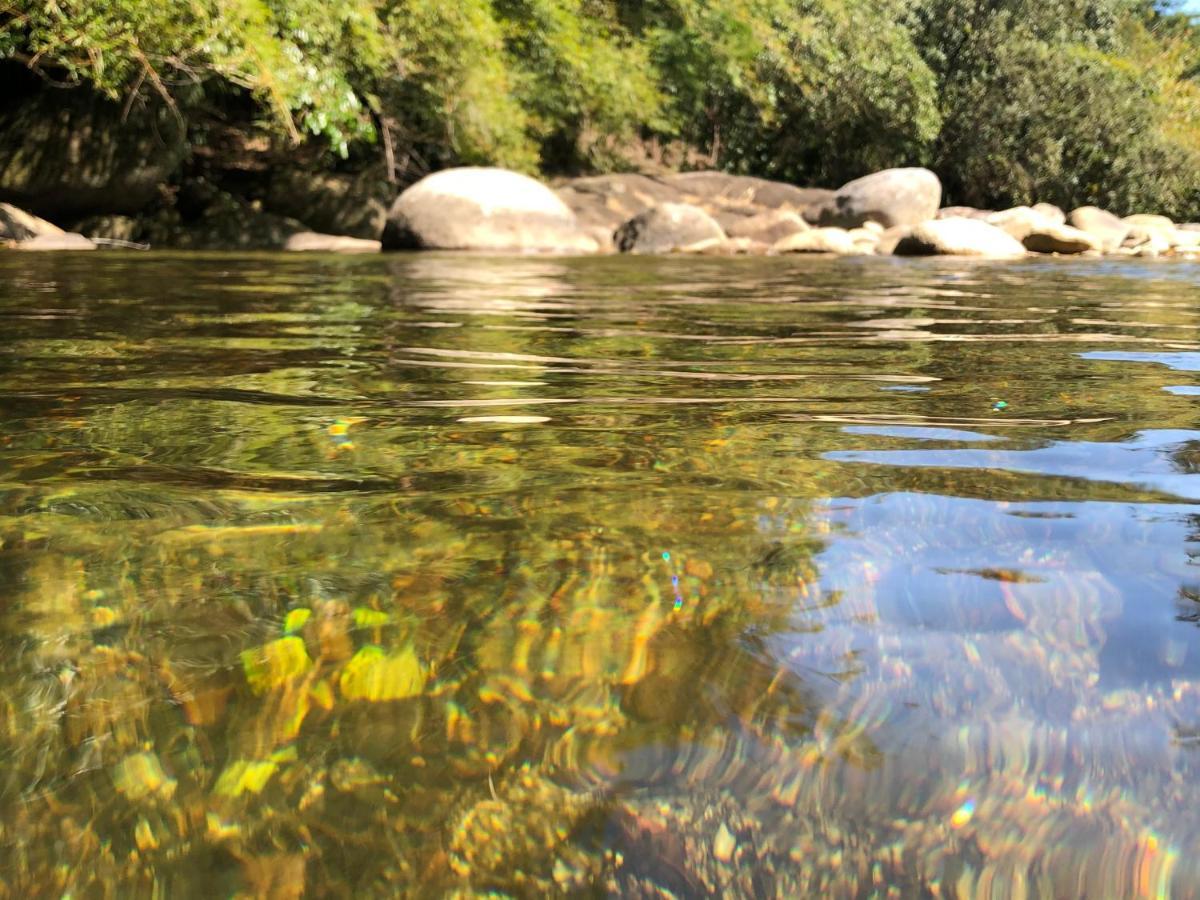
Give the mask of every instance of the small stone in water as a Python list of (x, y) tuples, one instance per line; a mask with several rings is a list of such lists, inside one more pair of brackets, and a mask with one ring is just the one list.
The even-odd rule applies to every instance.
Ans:
[(148, 820), (143, 816), (139, 820), (135, 828), (135, 841), (137, 846), (143, 853), (158, 848), (159, 843)]
[(112, 776), (116, 789), (131, 800), (138, 800), (150, 796), (158, 796), (167, 800), (173, 795), (177, 782), (166, 775), (157, 756), (153, 752), (147, 751), (128, 756), (116, 766)]
[(343, 697), (350, 700), (388, 701), (414, 696), (421, 693), (425, 684), (425, 673), (412, 647), (406, 647), (397, 653), (389, 655), (376, 645), (369, 645), (360, 649), (344, 668), (338, 680)]
[(303, 639), (295, 635), (275, 640), (255, 649), (244, 651), (241, 656), (247, 680), (252, 690), (259, 694), (281, 686), (291, 679), (307, 672), (312, 666)]
[(713, 850), (714, 856), (720, 861), (726, 863), (731, 862), (736, 845), (736, 842), (734, 837), (727, 827), (725, 823), (722, 823), (718, 831), (714, 841)]

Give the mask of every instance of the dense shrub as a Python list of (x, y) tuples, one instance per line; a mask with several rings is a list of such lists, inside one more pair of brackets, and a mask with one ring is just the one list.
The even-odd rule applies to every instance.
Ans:
[(1197, 216), (1200, 130), (1198, 29), (1142, 0), (458, 0), (189, 0), (180, 4), (151, 0), (12, 0), (0, 4), (0, 58), (15, 59), (57, 82), (88, 83), (115, 97), (159, 95), (187, 119), (204, 98), (241, 91), (253, 99), (263, 121), (285, 141), (319, 141), (337, 156), (377, 141), (402, 178), (456, 162), (500, 164), (529, 171), (606, 169), (630, 164), (629, 148), (660, 141), (687, 148), (695, 161), (799, 182), (831, 184), (889, 165), (930, 164), (942, 175), (952, 200), (986, 206), (1046, 199), (1068, 206), (1084, 202)]
[(938, 79), (943, 125), (934, 145), (933, 159), (954, 202), (984, 206), (1000, 206), (1044, 200), (1067, 206), (1092, 203), (1120, 210), (1155, 209), (1183, 214), (1194, 208), (1200, 183), (1195, 123), (1195, 86), (1182, 79), (1189, 56), (1177, 35), (1152, 33), (1156, 20), (1134, 4), (1115, 0), (920, 0), (912, 10), (910, 27), (926, 61)]

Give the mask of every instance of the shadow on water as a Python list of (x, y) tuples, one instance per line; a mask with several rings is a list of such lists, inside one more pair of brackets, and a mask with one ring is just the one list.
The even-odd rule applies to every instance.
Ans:
[(0, 358), (0, 806), (0, 895), (343, 896), (484, 892), (642, 896), (1108, 896), (1195, 896), (1200, 659), (1196, 580), (1195, 401), (1180, 381), (1199, 352), (1192, 266), (867, 260), (502, 259), (451, 255), (358, 257), (111, 255), (0, 258), (0, 316), (10, 340)]

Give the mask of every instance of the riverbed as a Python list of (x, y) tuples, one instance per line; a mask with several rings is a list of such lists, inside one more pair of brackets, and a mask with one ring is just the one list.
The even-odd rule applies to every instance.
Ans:
[(401, 896), (495, 891), (513, 895), (955, 897), (1200, 897), (1200, 264), (1149, 260), (502, 258), (444, 254), (353, 257), (117, 253), (0, 256), (0, 896)]

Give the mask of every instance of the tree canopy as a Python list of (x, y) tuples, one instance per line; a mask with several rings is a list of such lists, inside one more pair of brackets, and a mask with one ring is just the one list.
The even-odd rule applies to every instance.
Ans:
[(807, 183), (834, 184), (884, 166), (924, 163), (939, 171), (952, 201), (984, 205), (1047, 200), (1067, 205), (1088, 202), (1186, 215), (1200, 208), (1200, 32), (1187, 17), (1141, 0), (465, 0), (189, 0), (0, 0), (0, 53), (57, 82), (87, 84), (116, 98), (159, 98), (186, 118), (208, 99), (233, 93), (251, 97), (262, 122), (286, 142), (314, 141), (340, 157), (377, 142), (394, 158), (415, 161), (409, 174), (456, 163), (498, 164), (528, 171), (605, 171), (634, 165), (630, 148), (667, 147), (677, 164), (706, 165)]

